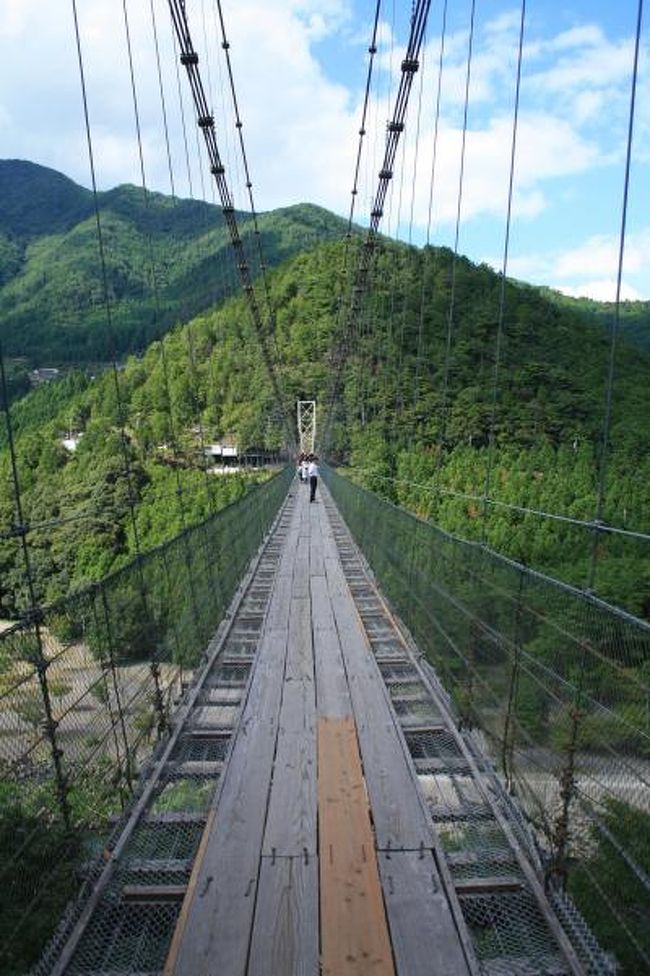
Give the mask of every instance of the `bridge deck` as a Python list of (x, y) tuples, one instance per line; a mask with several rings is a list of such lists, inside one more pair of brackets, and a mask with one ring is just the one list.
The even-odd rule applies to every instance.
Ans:
[(455, 918), (436, 864), (434, 834), (398, 724), (346, 581), (327, 511), (321, 499), (310, 506), (306, 491), (296, 485), (293, 511), (271, 596), (253, 677), (222, 783), (195, 866), (165, 970), (183, 976), (207, 973), (289, 974), (304, 973), (351, 974), (433, 973), (462, 974), (470, 972)]
[(455, 727), (443, 692), (381, 597), (326, 490), (311, 506), (306, 489), (295, 483), (272, 534), (246, 577), (193, 685), (174, 718), (173, 730), (154, 758), (135, 805), (98, 866), (87, 899), (66, 920), (38, 976), (105, 976), (118, 973), (150, 976), (287, 976), (322, 973), (328, 976), (451, 976), (513, 974), (520, 976), (567, 976), (584, 972), (543, 892), (519, 823), (490, 769)]

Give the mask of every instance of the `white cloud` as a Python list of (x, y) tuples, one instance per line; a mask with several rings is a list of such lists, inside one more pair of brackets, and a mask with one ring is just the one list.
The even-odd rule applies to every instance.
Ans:
[(567, 55), (559, 58), (528, 77), (527, 83), (548, 93), (565, 94), (569, 91), (606, 88), (615, 83), (622, 83), (629, 79), (632, 66), (632, 41), (627, 39), (613, 42), (606, 39), (599, 28), (587, 26), (558, 36), (545, 45), (539, 45), (534, 53), (548, 55), (553, 52), (568, 51)]
[[(367, 46), (371, 24), (365, 8), (363, 30), (351, 0), (224, 0), (224, 11), (257, 207), (262, 210), (308, 199), (345, 214), (349, 203), (367, 63)], [(620, 165), (631, 61), (630, 40), (609, 38), (595, 23), (586, 0), (582, 0), (589, 21), (555, 35), (533, 17), (527, 28), (514, 190), (513, 218), (532, 228), (538, 215), (557, 215), (556, 241), (573, 202), (580, 203), (580, 177), (605, 173), (614, 155)], [(52, 165), (88, 186), (89, 175), (71, 15), (67, 0), (2, 0), (3, 88), (0, 92), (0, 125), (4, 153)], [(519, 11), (505, 1), (485, 23), (478, 16), (473, 59), (462, 211), (461, 244), (471, 253), (472, 224), (494, 217), (495, 240), (501, 235), (506, 212)], [(79, 9), (98, 175), (101, 187), (140, 180), (120, 0), (84, 0)], [(400, 155), (383, 229), (396, 229), (400, 185), (404, 186), (399, 221), (402, 235), (410, 213), (417, 103), (420, 81), (425, 77), (413, 216), (421, 238), (427, 221), (438, 64), (440, 17), (430, 19), (430, 40), (413, 90), (405, 139)], [(446, 46), (435, 183), (433, 240), (440, 225), (448, 232), (455, 222), (468, 35), (451, 11)], [(188, 17), (210, 105), (216, 115), (218, 140), (238, 206), (245, 203), (236, 138), (216, 20), (214, 4), (187, 0)], [(128, 0), (148, 185), (170, 192), (148, 2)], [(394, 98), (405, 39), (405, 24), (381, 23), (375, 89), (371, 100), (359, 202), (372, 200), (385, 139), (385, 122), (391, 114), (388, 76), (378, 68), (393, 63), (390, 89)], [(188, 192), (167, 2), (155, 0), (177, 189), (187, 196)], [(583, 258), (592, 281), (612, 278), (611, 253), (594, 243), (598, 227), (590, 226), (587, 253), (549, 251), (537, 269), (572, 287)], [(646, 97), (647, 57), (642, 55), (634, 176), (635, 186), (645, 185), (650, 129), (650, 100)], [(196, 130), (184, 71), (181, 80), (192, 159), (196, 156)], [(338, 58), (323, 66), (318, 54), (339, 44)], [(192, 162), (193, 193), (200, 191), (197, 163)], [(346, 83), (334, 80), (343, 66)], [(636, 259), (629, 253), (626, 273)], [(619, 203), (620, 177), (615, 189)]]
[[(616, 294), (616, 285), (619, 257), (619, 239), (613, 235), (594, 235), (576, 246), (564, 249), (529, 253), (514, 257), (509, 263), (508, 273), (514, 277), (550, 285), (570, 295), (591, 297), (600, 300), (614, 301)], [(623, 300), (646, 300), (650, 298), (650, 227), (628, 234), (625, 242), (621, 294)]]
[[(359, 114), (358, 95), (327, 78), (313, 53), (313, 45), (345, 27), (352, 11), (348, 0), (274, 0), (273, 4), (253, 2), (225, 4), (225, 19), (257, 204), (263, 210), (307, 198), (341, 211), (347, 202), (345, 189), (351, 178)], [(61, 3), (43, 5), (39, 0), (12, 0), (9, 19), (3, 16), (4, 34), (11, 28), (12, 43), (3, 45), (3, 76), (7, 81), (0, 96), (0, 118), (3, 122), (5, 154), (56, 166), (86, 186), (89, 178), (72, 20), (68, 7), (62, 17)], [(98, 179), (101, 187), (140, 180), (121, 3), (116, 0), (85, 0), (78, 8)], [(169, 184), (149, 4), (130, 0), (128, 7), (147, 179), (152, 187), (169, 193)], [(213, 4), (187, 3), (189, 24), (210, 106), (215, 113), (218, 141), (231, 182), (241, 170), (227, 80)], [(167, 3), (155, 0), (177, 185), (187, 195), (186, 168)], [(196, 128), (184, 69), (181, 81), (192, 158), (194, 194), (200, 185), (196, 165)], [(237, 204), (245, 202), (241, 185), (235, 194)], [(37, 114), (38, 126), (24, 123)], [(360, 59), (360, 87), (365, 71)]]
[[(569, 296), (578, 298), (583, 297), (598, 301), (613, 302), (616, 298), (617, 282), (613, 279), (598, 279), (580, 283), (576, 285), (567, 285), (560, 282), (555, 285), (556, 289)], [(623, 281), (621, 288), (621, 293), (620, 297), (622, 301), (633, 301), (642, 300), (643, 297), (639, 291)]]
[(19, 37), (24, 30), (27, 19), (27, 4), (22, 0), (4, 0), (3, 4), (2, 17), (0, 20), (0, 40), (8, 39), (12, 41)]
[[(614, 235), (595, 235), (576, 247), (556, 253), (553, 264), (554, 273), (562, 276), (573, 275), (591, 276), (616, 275), (619, 258), (619, 237)], [(634, 274), (650, 269), (650, 228), (627, 235), (625, 242), (623, 266), (624, 272)]]
[[(537, 113), (520, 118), (517, 146), (513, 211), (514, 217), (529, 219), (538, 215), (549, 205), (545, 189), (549, 181), (585, 172), (599, 164), (599, 148), (580, 137), (568, 123), (549, 115)], [(462, 220), (467, 221), (484, 214), (493, 215), (503, 221), (506, 215), (511, 153), (512, 118), (494, 117), (485, 128), (472, 128), (467, 132), (465, 164), (462, 194)], [(443, 121), (438, 132), (434, 186), (434, 224), (455, 222), (458, 200), (462, 131)], [(421, 227), (425, 225), (433, 156), (433, 129), (423, 133), (418, 151), (418, 170), (420, 177), (416, 191), (416, 219)], [(412, 174), (414, 147), (410, 144), (406, 154), (406, 173)]]

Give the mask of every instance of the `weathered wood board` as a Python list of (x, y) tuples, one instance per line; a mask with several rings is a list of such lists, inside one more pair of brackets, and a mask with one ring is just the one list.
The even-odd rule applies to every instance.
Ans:
[(254, 926), (247, 976), (319, 976), (318, 865), (317, 858), (289, 857), (263, 858), (260, 873)]

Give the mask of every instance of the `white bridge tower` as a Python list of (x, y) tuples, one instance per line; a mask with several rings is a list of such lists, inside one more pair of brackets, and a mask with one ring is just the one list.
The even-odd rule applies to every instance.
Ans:
[(299, 400), (297, 403), (297, 421), (299, 441), (299, 448), (302, 453), (307, 454), (314, 453), (316, 432), (316, 400)]

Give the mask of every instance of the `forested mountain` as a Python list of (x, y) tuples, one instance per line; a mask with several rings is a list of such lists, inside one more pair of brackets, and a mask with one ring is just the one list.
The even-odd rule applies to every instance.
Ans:
[[(18, 160), (0, 160), (0, 336), (7, 356), (26, 356), (33, 366), (69, 363), (99, 362), (141, 350), (175, 324), (187, 319), (238, 291), (239, 283), (230, 258), (228, 236), (219, 207), (194, 200), (177, 200), (154, 192), (145, 197), (141, 188), (123, 186), (98, 194), (112, 316), (112, 336), (106, 326), (106, 312), (92, 193), (51, 169)], [(278, 210), (259, 216), (260, 240), (266, 264), (273, 267), (289, 256), (320, 241), (341, 236), (347, 223), (319, 207), (306, 204)], [(239, 213), (238, 218), (253, 275), (260, 264), (251, 216)]]
[[(608, 349), (606, 334), (580, 314), (551, 302), (536, 290), (507, 284), (499, 369), (494, 368), (501, 279), (485, 266), (478, 267), (442, 248), (417, 249), (384, 241), (376, 260), (364, 314), (344, 369), (339, 411), (334, 425), (333, 452), (366, 485), (465, 537), (483, 539), (499, 550), (583, 587), (594, 537), (586, 528), (519, 512), (524, 507), (588, 521), (594, 518), (604, 412)], [(31, 524), (63, 519), (63, 524), (30, 534), (40, 598), (51, 600), (129, 559), (134, 551), (127, 499), (135, 491), (141, 540), (147, 546), (169, 536), (183, 524), (174, 502), (179, 476), (185, 488), (186, 508), (194, 520), (207, 513), (208, 497), (200, 470), (201, 442), (233, 435), (241, 447), (282, 444), (283, 434), (269, 383), (242, 299), (227, 301), (166, 335), (164, 362), (159, 341), (117, 374), (105, 373), (92, 382), (79, 375), (31, 394), (13, 408), (26, 517)], [(331, 349), (344, 285), (344, 243), (326, 243), (290, 259), (269, 276), (275, 312), (278, 366), (291, 414), (297, 398), (317, 398), (321, 430), (333, 371)], [(650, 358), (620, 342), (617, 353), (606, 473), (604, 521), (630, 529), (641, 529), (650, 507)], [(650, 569), (636, 540), (599, 536), (596, 592), (637, 612), (650, 616)], [(1, 544), (2, 611), (15, 612), (21, 571), (16, 538)], [(0, 528), (13, 524), (8, 463), (3, 458)], [(73, 456), (60, 445), (70, 428), (84, 434)], [(125, 480), (121, 425), (124, 430), (132, 477), (130, 490)], [(482, 501), (488, 477), (495, 504), (485, 510)], [(491, 427), (496, 438), (493, 452), (489, 447)]]
[[(647, 352), (650, 352), (650, 301), (624, 301), (619, 304), (618, 317), (618, 326), (621, 336), (628, 342)], [(600, 302), (587, 298), (573, 298), (549, 288), (538, 289), (543, 295), (561, 306), (583, 313), (587, 319), (600, 323), (608, 330), (616, 317), (616, 305), (612, 302)]]

